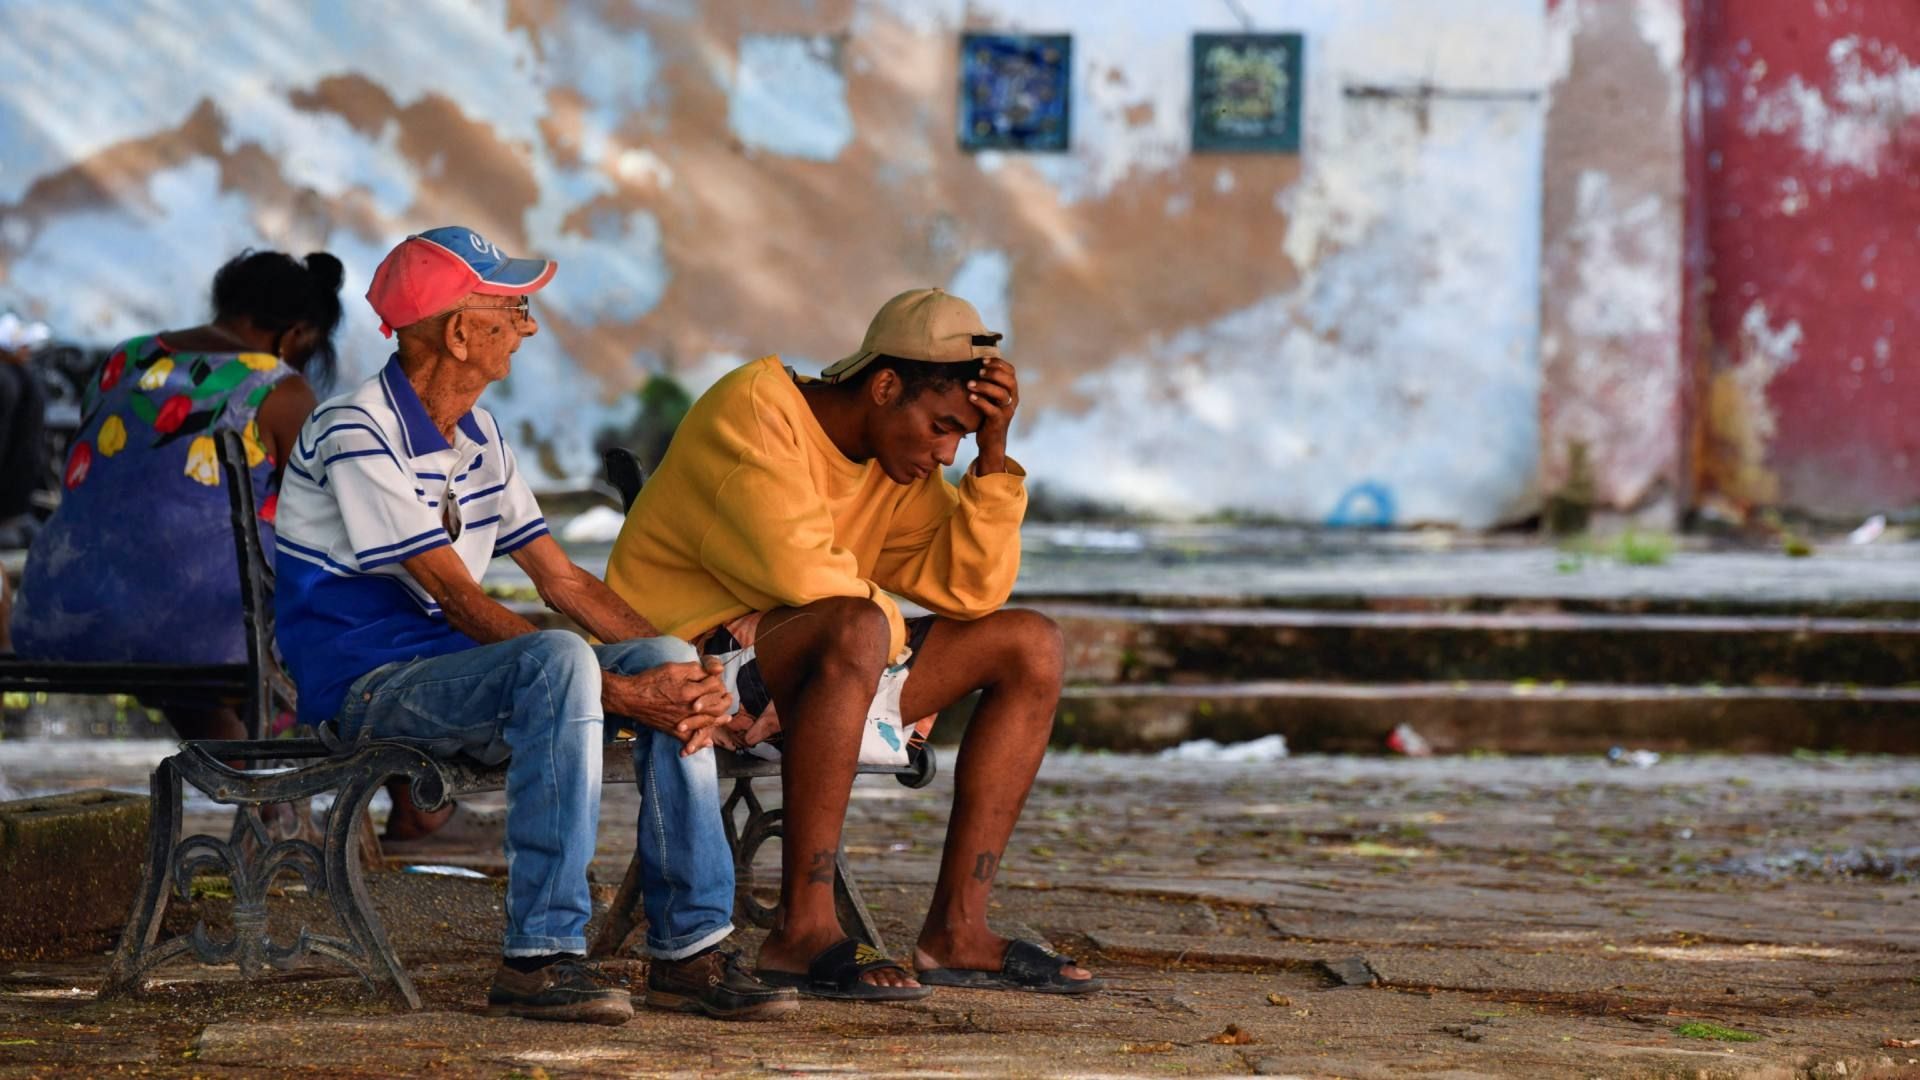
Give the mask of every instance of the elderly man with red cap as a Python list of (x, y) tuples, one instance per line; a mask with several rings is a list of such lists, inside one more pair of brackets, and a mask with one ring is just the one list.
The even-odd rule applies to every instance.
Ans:
[[(600, 581), (571, 562), (552, 537), (496, 420), (476, 403), (487, 386), (506, 377), (516, 348), (539, 329), (527, 299), (555, 275), (552, 261), (510, 258), (469, 228), (441, 227), (407, 238), (381, 262), (367, 297), (398, 349), (377, 377), (315, 409), (290, 457), (277, 511), (277, 639), (300, 692), (301, 719), (344, 740), (401, 736), (490, 763), (507, 762), (507, 895), (503, 959), (489, 994), (490, 1013), (542, 1019), (620, 1023), (633, 1015), (628, 992), (606, 985), (583, 959), (591, 906), (586, 873), (596, 842), (604, 720), (610, 715), (630, 721), (642, 809), (638, 832), (650, 967), (646, 1004), (727, 1018), (762, 1019), (792, 1010), (795, 994), (760, 983), (717, 946), (730, 934), (734, 878), (720, 810), (710, 731), (733, 706), (722, 682), (685, 641), (663, 636)], [(608, 644), (594, 645), (570, 632), (540, 630), (485, 595), (478, 583), (491, 559), (508, 554), (529, 575), (544, 601)]]

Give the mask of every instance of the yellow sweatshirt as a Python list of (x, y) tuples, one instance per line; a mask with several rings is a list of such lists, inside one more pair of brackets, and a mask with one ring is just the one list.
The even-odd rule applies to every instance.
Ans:
[(729, 372), (697, 401), (682, 422), (660, 467), (635, 502), (609, 558), (607, 584), (664, 633), (688, 639), (742, 614), (838, 596), (867, 596), (885, 612), (891, 631), (890, 657), (897, 658), (906, 638), (902, 615), (887, 590), (953, 619), (979, 618), (1006, 604), (1020, 560), (1019, 531), (1027, 503), (1023, 470), (1009, 459), (1007, 473), (980, 477), (969, 472), (956, 489), (938, 470), (911, 485), (896, 484), (873, 462), (851, 462), (833, 444), (776, 355)]

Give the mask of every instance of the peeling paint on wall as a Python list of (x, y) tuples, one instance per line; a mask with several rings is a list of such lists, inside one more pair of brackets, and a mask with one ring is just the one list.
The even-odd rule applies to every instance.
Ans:
[(1748, 308), (1741, 322), (1740, 350), (1744, 362), (1713, 374), (1706, 405), (1711, 436), (1707, 458), (1703, 463), (1713, 491), (1746, 506), (1772, 506), (1780, 496), (1778, 477), (1771, 471), (1766, 455), (1779, 427), (1767, 390), (1776, 377), (1796, 362), (1805, 334), (1794, 320), (1775, 326), (1764, 302), (1757, 301)]
[(570, 278), (567, 289), (554, 291), (550, 300), (542, 293), (542, 306), (555, 305), (571, 320), (596, 323), (637, 321), (653, 309), (667, 289), (671, 276), (662, 251), (660, 226), (653, 213), (643, 210), (624, 213), (609, 209), (589, 214), (584, 233), (564, 232), (558, 240), (543, 246), (543, 253), (563, 263)]
[[(1243, 0), (1255, 27), (1307, 35), (1304, 154), (1195, 157), (1187, 145), (1189, 34), (1239, 29), (1227, 8), (1143, 0), (820, 0), (816, 3), (433, 0), (397, 7), (303, 7), (239, 0), (213, 25), (182, 0), (87, 0), (29, 7), (0, 51), (11, 78), (0, 94), (0, 297), (95, 340), (198, 319), (211, 269), (241, 245), (333, 250), (345, 259), (353, 298), (386, 247), (410, 230), (463, 220), (513, 250), (557, 256), (561, 274), (535, 302), (544, 330), (519, 353), (498, 407), (511, 430), (531, 429), (559, 472), (591, 470), (590, 434), (649, 373), (671, 371), (696, 390), (744, 359), (776, 350), (805, 370), (850, 351), (879, 301), (903, 288), (946, 282), (1006, 331), (1028, 388), (1014, 451), (1049, 488), (1164, 513), (1247, 511), (1320, 521), (1358, 484), (1380, 484), (1399, 519), (1484, 525), (1528, 514), (1538, 494), (1541, 101), (1540, 0)], [(956, 34), (967, 28), (1074, 33), (1075, 145), (1064, 155), (961, 154), (953, 141)], [(341, 339), (351, 378), (385, 358), (370, 312), (354, 300)], [(1638, 200), (1615, 176), (1596, 205), (1621, 221), (1595, 251), (1627, 251)], [(1345, 86), (1438, 86), (1431, 102), (1349, 99)], [(165, 78), (101, 79), (97, 58), (136, 54)], [(1514, 91), (1512, 100), (1446, 99), (1449, 87)]]
[(1741, 89), (1749, 103), (1742, 123), (1747, 134), (1790, 135), (1805, 153), (1835, 168), (1846, 168), (1877, 176), (1896, 142), (1905, 126), (1920, 115), (1920, 67), (1895, 45), (1851, 35), (1832, 42), (1827, 51), (1830, 79), (1811, 83), (1799, 74), (1790, 75), (1783, 84), (1761, 93), (1755, 85), (1767, 72), (1766, 60), (1757, 58), (1747, 70), (1749, 83)]
[[(1012, 324), (1009, 291), (1012, 281), (1012, 265), (1004, 252), (991, 250), (970, 252), (945, 287), (949, 293), (965, 298), (973, 304), (987, 327), (1003, 334), (1001, 346), (1010, 356), (1018, 353)], [(1028, 382), (1036, 382), (1044, 378), (1044, 369), (1034, 373), (1038, 378), (1030, 377)]]
[[(1578, 249), (1578, 288), (1562, 297), (1571, 331), (1592, 339), (1672, 333), (1678, 315), (1673, 279), (1663, 272), (1677, 267), (1678, 238), (1670, 227), (1670, 206), (1654, 193), (1624, 198), (1614, 190), (1612, 176), (1601, 171), (1582, 171), (1576, 187), (1576, 217), (1570, 234)], [(1673, 389), (1670, 376), (1651, 389), (1655, 400), (1664, 401)]]
[[(1909, 378), (1899, 359), (1913, 353), (1920, 324), (1920, 170), (1912, 166), (1920, 135), (1920, 25), (1910, 5), (1787, 0), (1769, 6), (1723, 2), (1705, 4), (1698, 77), (1704, 110), (1699, 146), (1703, 163), (1706, 311), (1711, 344), (1702, 483), (1737, 502), (1771, 505), (1843, 519), (1906, 508), (1920, 501), (1920, 431), (1911, 420), (1920, 407), (1920, 382)], [(1792, 331), (1793, 362), (1778, 363), (1787, 327)]]
[[(1074, 416), (1049, 417), (1030, 438), (1045, 461), (1100, 458), (1111, 484), (1142, 506), (1194, 512), (1220, 506), (1261, 507), (1253, 495), (1314, 521), (1331, 514), (1354, 484), (1371, 481), (1391, 492), (1402, 523), (1455, 518), (1480, 526), (1526, 513), (1536, 458), (1535, 259), (1530, 226), (1462, 232), (1461, 222), (1500, 220), (1533, 203), (1525, 187), (1476, 183), (1475, 175), (1521, 175), (1537, 148), (1537, 126), (1515, 117), (1512, 142), (1498, 143), (1479, 137), (1505, 120), (1494, 110), (1470, 106), (1437, 114), (1426, 140), (1415, 137), (1416, 117), (1392, 110), (1348, 118), (1351, 151), (1309, 128), (1308, 154), (1320, 154), (1325, 171), (1310, 171), (1287, 200), (1295, 227), (1286, 247), (1315, 254), (1310, 277), (1236, 312), (1149, 342), (1074, 383), (1079, 395), (1102, 404)], [(1448, 416), (1500, 417), (1464, 441)], [(1409, 158), (1363, 154), (1359, 146), (1416, 146)], [(1359, 229), (1349, 243), (1340, 236), (1351, 225)], [(1494, 316), (1463, 320), (1466, 310)]]
[[(1633, 15), (1640, 39), (1653, 49), (1662, 70), (1678, 74), (1681, 70), (1685, 41), (1685, 16), (1681, 4), (1675, 0), (1634, 0)], [(1678, 94), (1683, 80), (1673, 79), (1669, 88), (1671, 93)]]
[(839, 69), (840, 45), (826, 35), (749, 35), (741, 38), (728, 116), (730, 129), (748, 147), (815, 161), (833, 161), (853, 138), (852, 119), (846, 103), (846, 82)]
[[(8, 32), (0, 42), (0, 60), (9, 76), (0, 100), (0, 144), (8, 148), (0, 172), (0, 203), (17, 201), (33, 181), (121, 142), (181, 123), (203, 99), (244, 108), (253, 98), (283, 95), (289, 73), (377, 68), (381, 83), (397, 100), (412, 101), (432, 93), (463, 102), (487, 103), (488, 123), (509, 139), (534, 139), (542, 94), (516, 94), (532, 66), (527, 37), (503, 32), (500, 0), (423, 0), (390, 10), (386, 5), (252, 5), (219, 19), (206, 18), (203, 6), (178, 0), (146, 2), (47, 3), (21, 2), (8, 4)], [(126, 58), (124, 67), (103, 67), (108, 57)]]
[(1683, 376), (1680, 328), (1681, 244), (1684, 195), (1683, 140), (1682, 0), (1561, 0), (1549, 19), (1550, 61), (1556, 73), (1547, 131), (1543, 256), (1543, 487), (1554, 491), (1568, 482), (1570, 447), (1584, 446), (1598, 507), (1675, 519), (1682, 508)]

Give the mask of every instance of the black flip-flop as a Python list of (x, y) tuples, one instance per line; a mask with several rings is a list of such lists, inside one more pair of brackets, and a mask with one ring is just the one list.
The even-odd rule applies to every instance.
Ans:
[(1106, 983), (1098, 978), (1072, 979), (1064, 976), (1064, 968), (1077, 965), (1073, 959), (1062, 955), (1044, 944), (1021, 940), (1009, 941), (1000, 971), (941, 967), (919, 971), (916, 978), (925, 986), (1002, 990), (1052, 994), (1086, 994), (1104, 989)]
[(829, 999), (883, 1002), (919, 1000), (933, 993), (929, 986), (887, 986), (865, 982), (862, 977), (869, 972), (891, 970), (912, 974), (904, 965), (884, 955), (870, 945), (848, 937), (816, 955), (810, 962), (805, 974), (761, 968), (753, 973), (762, 982), (778, 987), (792, 987), (805, 996)]

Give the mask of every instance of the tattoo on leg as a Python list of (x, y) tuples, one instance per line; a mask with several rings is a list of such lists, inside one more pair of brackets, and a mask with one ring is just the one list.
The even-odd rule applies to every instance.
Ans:
[(807, 879), (810, 884), (832, 885), (835, 874), (835, 860), (833, 851), (817, 851), (811, 857)]
[(1000, 856), (992, 852), (981, 852), (977, 857), (972, 875), (974, 879), (983, 883), (989, 883), (996, 874)]

